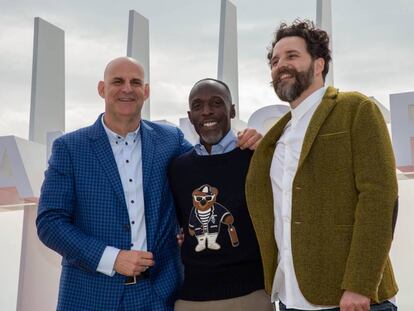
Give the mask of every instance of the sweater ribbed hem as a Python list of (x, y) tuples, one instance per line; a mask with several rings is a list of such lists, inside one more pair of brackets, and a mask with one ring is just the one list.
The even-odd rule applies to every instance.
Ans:
[(230, 266), (217, 268), (197, 267), (186, 266), (185, 271), (184, 282), (179, 297), (184, 300), (195, 301), (205, 301), (227, 299), (239, 297), (264, 288), (262, 266), (260, 261), (254, 261)]

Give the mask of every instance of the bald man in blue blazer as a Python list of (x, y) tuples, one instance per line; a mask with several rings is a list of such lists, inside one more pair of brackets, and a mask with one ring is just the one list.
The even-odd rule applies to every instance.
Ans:
[(178, 128), (141, 120), (141, 107), (149, 95), (149, 86), (144, 81), (144, 69), (134, 59), (123, 57), (111, 61), (106, 68), (103, 81), (98, 84), (98, 92), (105, 100), (105, 111), (93, 125), (62, 136), (55, 141), (41, 193), (37, 222), (38, 235), (44, 244), (62, 255), (62, 269), (57, 310), (91, 311), (114, 310), (171, 310), (181, 279), (181, 265), (176, 237), (177, 229), (176, 216), (166, 176), (169, 160), (192, 148)]

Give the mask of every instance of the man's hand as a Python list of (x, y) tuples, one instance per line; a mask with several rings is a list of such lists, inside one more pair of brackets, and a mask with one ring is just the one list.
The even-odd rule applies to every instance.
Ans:
[(248, 148), (248, 149), (255, 150), (260, 142), (263, 136), (254, 129), (248, 128), (247, 128), (237, 134), (238, 138), (237, 145), (241, 150)]
[(190, 236), (194, 236), (195, 234), (195, 230), (190, 228), (189, 229), (189, 234)]
[(117, 258), (116, 258), (114, 266), (114, 270), (118, 273), (122, 275), (129, 276), (135, 276), (139, 275), (155, 264), (153, 260), (153, 255), (151, 252), (130, 250), (121, 250), (118, 254)]
[(342, 296), (341, 300), (340, 301), (340, 311), (369, 311), (370, 309), (370, 298), (350, 291), (345, 291)]

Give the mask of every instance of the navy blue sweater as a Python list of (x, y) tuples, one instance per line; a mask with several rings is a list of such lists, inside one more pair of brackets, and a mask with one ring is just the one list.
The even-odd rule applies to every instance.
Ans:
[(247, 209), (244, 189), (246, 176), (252, 154), (250, 150), (243, 151), (237, 148), (232, 151), (224, 154), (207, 156), (200, 156), (193, 150), (178, 157), (171, 164), (169, 173), (170, 183), (174, 197), (179, 221), (184, 231), (185, 237), (181, 250), (181, 256), (185, 268), (184, 281), (180, 294), (181, 299), (196, 301), (202, 301), (226, 299), (242, 296), (263, 288), (263, 273), (258, 244), (250, 217)]

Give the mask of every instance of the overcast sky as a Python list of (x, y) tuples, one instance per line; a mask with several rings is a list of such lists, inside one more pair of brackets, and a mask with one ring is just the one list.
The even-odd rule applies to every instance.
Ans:
[[(217, 76), (220, 5), (220, 0), (178, 0), (172, 1), (150, 0), (97, 1), (20, 0), (12, 1), (0, 0), (0, 135), (15, 135), (28, 138), (32, 63), (34, 17), (39, 17), (65, 30), (66, 104), (66, 130), (70, 131), (92, 123), (105, 106), (96, 91), (97, 81), (101, 79), (106, 63), (113, 58), (126, 54), (129, 9), (133, 9), (150, 19), (151, 119), (165, 119), (178, 124), (178, 118), (186, 116), (188, 93), (193, 83), (201, 78)], [(414, 90), (414, 28), (411, 22), (414, 16), (414, 0), (346, 0), (332, 0), (333, 22), (333, 50), (335, 86), (343, 90), (358, 90), (381, 101), (385, 106), (389, 106), (389, 94)], [(240, 118), (247, 121), (252, 112), (264, 106), (279, 103), (269, 83), (270, 73), (266, 60), (266, 48), (269, 44), (276, 26), (282, 21), (290, 22), (298, 17), (316, 20), (316, 0), (255, 0), (232, 0), (237, 7), (238, 25)]]

